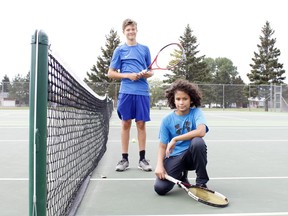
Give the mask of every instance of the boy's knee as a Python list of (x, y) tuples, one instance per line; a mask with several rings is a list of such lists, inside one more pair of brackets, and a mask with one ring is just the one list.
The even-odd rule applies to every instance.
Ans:
[(203, 139), (200, 137), (196, 137), (194, 138), (193, 138), (191, 142), (191, 146), (193, 146), (195, 148), (201, 148), (205, 147), (205, 143)]
[(174, 184), (170, 182), (163, 180), (157, 179), (154, 185), (154, 189), (157, 194), (160, 195), (164, 195), (166, 194), (173, 188)]
[(166, 190), (168, 189), (159, 185), (156, 185), (155, 183), (154, 187), (154, 191), (159, 195), (161, 195), (161, 196), (166, 194), (169, 190)]
[(205, 143), (203, 139), (204, 138), (198, 137), (196, 137), (192, 139), (192, 143), (197, 144), (201, 144), (201, 145)]

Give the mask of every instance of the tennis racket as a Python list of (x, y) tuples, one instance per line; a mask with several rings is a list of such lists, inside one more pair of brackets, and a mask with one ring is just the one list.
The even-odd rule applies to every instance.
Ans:
[(182, 182), (166, 174), (165, 177), (168, 180), (178, 185), (187, 192), (189, 196), (193, 198), (195, 200), (204, 204), (216, 207), (226, 207), (229, 203), (228, 199), (223, 195), (215, 191), (205, 188), (194, 185), (190, 185)]
[(144, 72), (150, 70), (171, 70), (174, 68), (186, 59), (184, 49), (179, 43), (170, 43), (161, 48), (152, 62)]

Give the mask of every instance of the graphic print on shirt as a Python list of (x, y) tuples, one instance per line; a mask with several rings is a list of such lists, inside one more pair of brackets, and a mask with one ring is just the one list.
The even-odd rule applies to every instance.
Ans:
[(181, 129), (179, 124), (176, 124), (175, 126), (176, 130), (176, 134), (179, 135), (181, 134)]
[[(183, 127), (180, 127), (180, 124), (176, 124), (175, 126), (176, 132), (177, 135), (181, 135), (181, 130), (183, 133), (183, 134), (187, 131), (188, 132), (192, 131), (191, 130), (190, 124), (192, 124), (188, 121), (185, 121)], [(185, 130), (186, 128), (186, 131)]]

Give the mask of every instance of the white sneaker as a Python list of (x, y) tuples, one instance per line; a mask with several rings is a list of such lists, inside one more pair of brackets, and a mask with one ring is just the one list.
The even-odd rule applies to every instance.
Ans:
[(150, 162), (145, 159), (144, 159), (140, 161), (139, 162), (138, 168), (143, 170), (146, 171), (152, 171), (152, 168), (150, 164), (148, 163)]
[(119, 161), (116, 167), (116, 171), (124, 171), (128, 169), (129, 167), (129, 161), (125, 160), (127, 159), (123, 159)]

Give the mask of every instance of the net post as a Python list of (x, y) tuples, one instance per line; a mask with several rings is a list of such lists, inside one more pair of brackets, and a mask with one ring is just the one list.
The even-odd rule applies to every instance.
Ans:
[(46, 197), (47, 193), (46, 174), (46, 156), (47, 134), (47, 111), (48, 79), (48, 36), (42, 31), (36, 31), (32, 36), (31, 46), (32, 44), (31, 53), (30, 89), (29, 110), (29, 215), (32, 216), (37, 215), (46, 216)]

